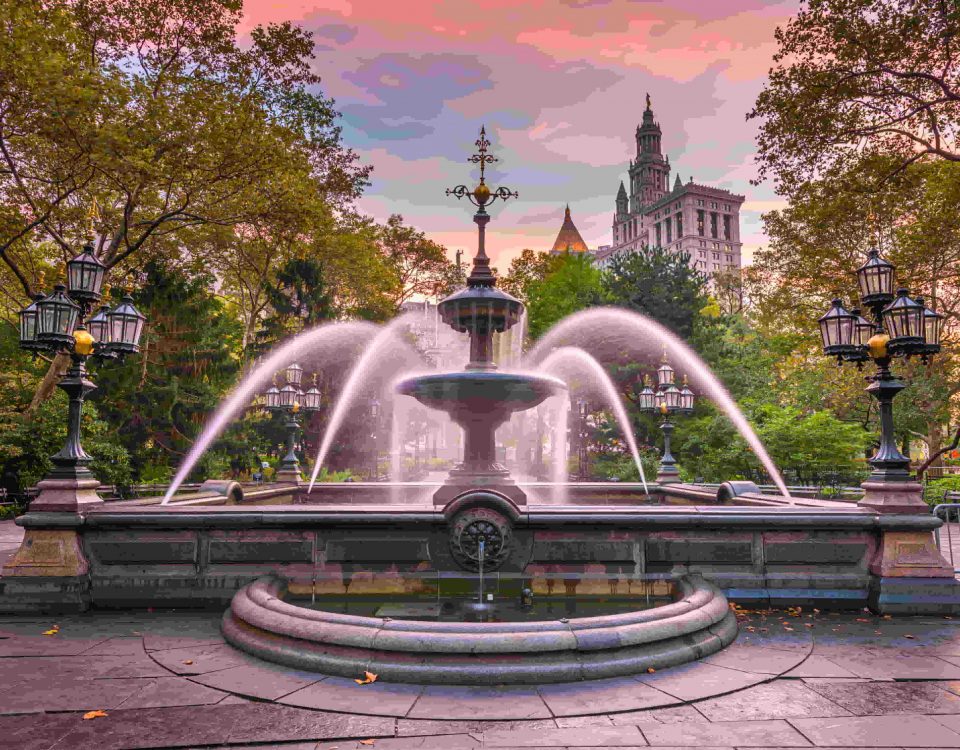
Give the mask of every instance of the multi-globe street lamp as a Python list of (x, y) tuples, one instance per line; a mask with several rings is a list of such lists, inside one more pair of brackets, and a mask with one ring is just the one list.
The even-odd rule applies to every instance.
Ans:
[(264, 405), (267, 410), (287, 414), (287, 421), (284, 426), (287, 431), (287, 454), (281, 461), (276, 476), (276, 481), (299, 483), (303, 481), (297, 456), (295, 451), (299, 428), (298, 415), (301, 410), (310, 413), (318, 411), (321, 405), (322, 396), (315, 383), (305, 393), (300, 388), (304, 369), (296, 362), (286, 368), (284, 373), (285, 383), (281, 389), (275, 384), (265, 392)]
[(128, 292), (115, 307), (103, 306), (88, 319), (92, 307), (102, 300), (102, 290), (107, 268), (96, 256), (94, 248), (89, 242), (78, 255), (66, 263), (67, 284), (57, 284), (50, 295), (37, 294), (32, 303), (19, 312), (20, 348), (34, 353), (69, 354), (71, 363), (57, 385), (69, 398), (67, 439), (62, 449), (51, 458), (54, 467), (39, 485), (42, 494), (31, 505), (31, 509), (74, 510), (84, 505), (99, 502), (96, 492), (98, 483), (89, 468), (92, 458), (81, 446), (81, 416), (84, 400), (96, 388), (86, 369), (86, 360), (91, 356), (99, 360), (118, 359), (137, 353), (146, 318), (135, 307)]
[(656, 390), (652, 389), (645, 375), (643, 381), (643, 387), (639, 395), (639, 411), (650, 414), (660, 413), (662, 417), (660, 428), (664, 436), (664, 447), (656, 480), (661, 483), (678, 482), (679, 474), (670, 446), (674, 426), (669, 419), (670, 415), (690, 415), (693, 410), (695, 396), (685, 377), (679, 389), (675, 382), (675, 372), (665, 357), (656, 372), (657, 380)]
[(866, 379), (871, 383), (866, 390), (877, 399), (879, 406), (881, 438), (877, 451), (869, 461), (872, 471), (864, 485), (865, 495), (860, 504), (887, 512), (923, 512), (926, 508), (909, 471), (910, 458), (901, 453), (895, 439), (892, 403), (895, 396), (907, 386), (893, 375), (890, 365), (895, 358), (908, 359), (917, 355), (925, 362), (940, 351), (940, 336), (944, 316), (925, 307), (922, 298), (911, 299), (906, 288), (895, 289), (895, 266), (881, 257), (877, 249), (870, 249), (866, 262), (856, 272), (861, 304), (869, 310), (869, 319), (862, 316), (860, 310), (846, 311), (840, 299), (834, 299), (830, 310), (818, 320), (825, 355), (837, 358), (839, 364), (851, 362), (862, 368), (864, 362), (872, 359), (877, 372)]

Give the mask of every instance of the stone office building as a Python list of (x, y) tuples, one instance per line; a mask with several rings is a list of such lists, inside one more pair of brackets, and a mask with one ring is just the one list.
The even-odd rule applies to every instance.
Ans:
[(655, 120), (648, 95), (642, 123), (636, 130), (636, 159), (631, 161), (628, 169), (630, 188), (629, 196), (622, 181), (616, 198), (612, 244), (599, 249), (596, 254), (598, 264), (603, 265), (616, 254), (635, 251), (645, 246), (662, 247), (674, 252), (687, 251), (692, 264), (707, 275), (729, 271), (738, 271), (741, 267), (741, 251), (739, 210), (745, 198), (725, 190), (690, 182), (682, 183), (678, 174), (670, 189), (670, 163), (661, 150), (661, 128)]

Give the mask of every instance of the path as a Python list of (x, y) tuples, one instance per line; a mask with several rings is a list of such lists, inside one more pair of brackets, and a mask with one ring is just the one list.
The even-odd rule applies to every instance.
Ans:
[[(293, 750), (488, 748), (633, 748), (637, 747), (744, 748), (828, 747), (861, 748), (960, 748), (960, 621), (934, 617), (885, 619), (864, 613), (840, 615), (809, 612), (741, 613), (741, 634), (734, 646), (701, 662), (637, 678), (534, 688), (448, 688), (356, 683), (273, 666), (238, 653), (221, 641), (218, 614), (171, 612), (102, 613), (56, 618), (2, 616), (0, 625), (0, 748), (31, 750), (123, 750), (134, 748), (286, 748)], [(82, 711), (103, 709), (108, 716), (84, 721)], [(41, 635), (55, 624), (60, 626), (56, 635)]]

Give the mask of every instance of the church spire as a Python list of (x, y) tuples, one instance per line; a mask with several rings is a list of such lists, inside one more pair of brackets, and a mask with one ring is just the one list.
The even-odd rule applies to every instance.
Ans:
[(674, 191), (678, 191), (682, 188), (682, 184), (681, 179), (679, 173), (676, 176), (675, 183), (673, 189)]

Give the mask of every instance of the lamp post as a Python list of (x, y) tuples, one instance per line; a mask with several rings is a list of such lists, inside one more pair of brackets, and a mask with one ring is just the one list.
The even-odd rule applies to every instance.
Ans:
[(576, 402), (576, 410), (578, 429), (578, 472), (580, 481), (585, 481), (588, 475), (587, 434), (587, 421), (589, 414), (589, 404), (585, 399), (579, 398)]
[(321, 395), (315, 384), (305, 393), (300, 388), (304, 368), (294, 362), (285, 369), (285, 385), (279, 389), (276, 384), (265, 392), (265, 405), (266, 409), (288, 415), (284, 426), (287, 431), (287, 455), (281, 460), (275, 481), (299, 484), (303, 481), (297, 456), (295, 450), (298, 433), (300, 426), (297, 419), (300, 411), (314, 412), (320, 409)]
[(378, 441), (380, 429), (380, 420), (382, 409), (381, 403), (375, 395), (370, 402), (370, 412), (373, 429), (371, 436), (372, 446), (372, 466), (371, 481), (378, 481), (379, 475), (379, 446)]
[(840, 365), (846, 362), (855, 363), (860, 369), (867, 360), (873, 361), (877, 372), (866, 378), (870, 384), (866, 390), (878, 400), (880, 419), (880, 444), (870, 463), (872, 471), (863, 486), (865, 493), (859, 505), (890, 513), (927, 513), (927, 507), (921, 496), (921, 486), (915, 482), (909, 471), (909, 457), (902, 454), (896, 443), (893, 419), (893, 399), (906, 385), (894, 376), (890, 366), (894, 359), (920, 356), (924, 362), (940, 351), (940, 338), (943, 316), (925, 307), (921, 298), (911, 300), (907, 289), (901, 288), (895, 292), (895, 266), (882, 258), (876, 249), (870, 249), (866, 262), (856, 271), (861, 303), (868, 310), (869, 318), (862, 316), (859, 310), (847, 311), (839, 298), (834, 300), (829, 311), (818, 320), (824, 355), (835, 357)]
[(26, 351), (53, 355), (66, 354), (70, 355), (70, 365), (57, 386), (67, 394), (69, 400), (66, 442), (59, 452), (50, 458), (55, 466), (38, 485), (41, 492), (29, 507), (33, 511), (61, 511), (78, 512), (85, 508), (102, 502), (96, 491), (99, 483), (89, 469), (92, 458), (84, 450), (81, 443), (81, 417), (84, 400), (96, 387), (85, 367), (90, 356), (100, 360), (119, 359), (137, 353), (146, 318), (134, 306), (131, 296), (127, 293), (115, 307), (101, 306), (97, 313), (88, 319), (92, 307), (102, 299), (102, 288), (107, 268), (96, 256), (92, 242), (87, 242), (80, 254), (66, 263), (67, 284), (57, 284), (50, 295), (37, 294), (32, 303), (19, 312), (20, 347)]
[(643, 381), (643, 387), (639, 395), (639, 408), (641, 412), (651, 414), (660, 413), (662, 417), (660, 427), (664, 437), (664, 447), (656, 480), (662, 484), (679, 482), (679, 473), (676, 466), (676, 461), (671, 452), (671, 440), (674, 426), (669, 419), (670, 415), (689, 415), (693, 410), (695, 395), (689, 387), (685, 376), (680, 389), (675, 385), (675, 371), (669, 364), (665, 355), (656, 373), (657, 379), (656, 390), (652, 389), (645, 375)]

